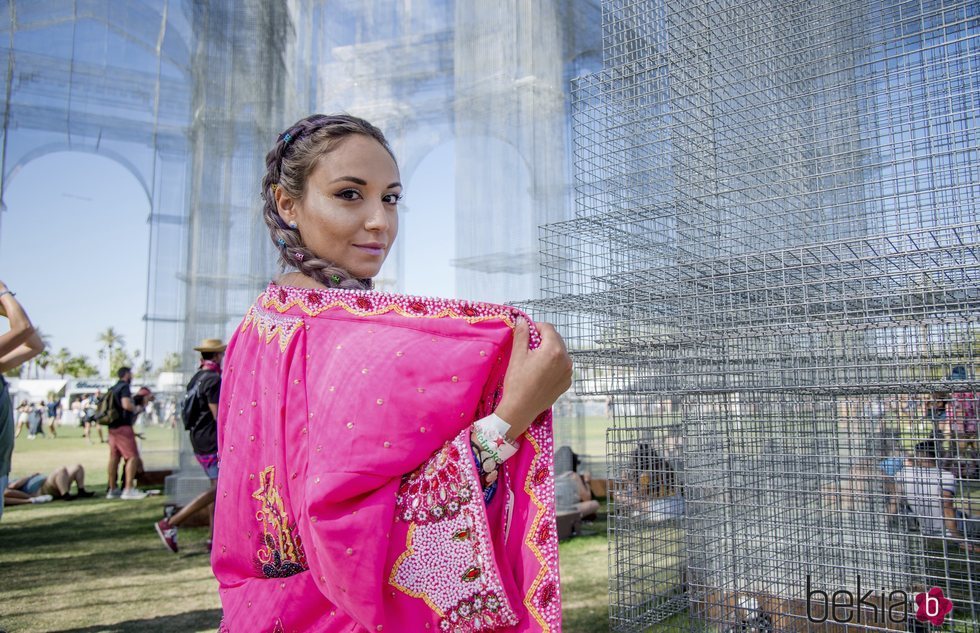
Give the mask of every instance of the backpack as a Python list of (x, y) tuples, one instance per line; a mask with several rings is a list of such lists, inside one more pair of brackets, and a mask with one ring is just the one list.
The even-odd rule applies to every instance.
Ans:
[(122, 419), (122, 413), (120, 409), (115, 403), (115, 397), (116, 393), (115, 389), (108, 389), (105, 393), (100, 396), (96, 403), (94, 414), (91, 416), (91, 420), (101, 425), (110, 426), (118, 422)]
[(201, 371), (193, 376), (189, 387), (182, 399), (178, 410), (185, 430), (191, 431), (196, 424), (199, 418), (199, 388)]

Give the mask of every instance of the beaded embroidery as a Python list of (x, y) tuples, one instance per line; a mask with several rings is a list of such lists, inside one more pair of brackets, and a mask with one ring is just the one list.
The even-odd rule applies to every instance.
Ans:
[(482, 495), (476, 494), (464, 470), (472, 467), (463, 456), (469, 449), (468, 433), (464, 432), (447, 444), (421, 467), (403, 478), (396, 502), (398, 520), (410, 521), (405, 550), (392, 567), (388, 583), (408, 595), (421, 599), (440, 616), (440, 629), (444, 631), (470, 632), (516, 624), (518, 619), (502, 597), (504, 593), (498, 577), (484, 566), (489, 562), (492, 566), (493, 555), (489, 545), (491, 541), (483, 514)]
[[(525, 543), (542, 565), (524, 598), (525, 606), (545, 632), (553, 631), (562, 616), (559, 595), (557, 528), (553, 522), (544, 521), (548, 508), (542, 499), (555, 499), (554, 479), (551, 473), (553, 466), (547, 461), (542, 462), (545, 456), (551, 455), (553, 450), (551, 435), (541, 431), (542, 425), (536, 422), (527, 432), (526, 438), (533, 448), (535, 456), (528, 471), (524, 488), (537, 508), (535, 517), (525, 539)], [(551, 416), (549, 411), (544, 416)]]
[[(271, 284), (258, 301), (265, 308), (270, 308), (282, 313), (297, 305), (308, 316), (315, 316), (330, 308), (339, 307), (353, 314), (364, 316), (382, 315), (393, 311), (403, 316), (418, 318), (460, 318), (472, 323), (495, 319), (500, 319), (513, 328), (518, 316), (527, 316), (519, 310), (499, 305), (450, 299), (422, 297), (373, 291), (336, 288), (318, 289), (304, 289)], [(535, 347), (540, 344), (540, 335), (533, 327), (530, 332), (530, 347)]]
[(308, 569), (305, 553), (295, 524), (290, 524), (284, 506), (282, 498), (275, 484), (275, 466), (269, 466), (259, 474), (260, 486), (251, 496), (263, 503), (255, 518), (261, 522), (263, 530), (261, 539), (262, 547), (256, 554), (256, 567), (265, 578), (285, 578), (299, 573)]
[(268, 344), (278, 335), (280, 351), (285, 351), (292, 337), (303, 323), (301, 319), (270, 313), (252, 306), (248, 311), (241, 327), (243, 334), (249, 327), (254, 326), (257, 334)]
[(439, 452), (434, 455), (422, 466), (404, 477), (396, 501), (397, 515), (400, 520), (413, 521), (418, 525), (454, 517), (471, 500), (472, 492), (461, 474), (461, 455), (457, 446), (452, 442), (447, 442)]

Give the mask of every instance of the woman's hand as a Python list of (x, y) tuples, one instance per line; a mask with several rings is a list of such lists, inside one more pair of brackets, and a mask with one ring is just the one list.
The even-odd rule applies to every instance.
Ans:
[(509, 440), (514, 440), (525, 431), (539, 414), (553, 405), (557, 398), (570, 387), (572, 378), (572, 363), (562, 339), (553, 326), (547, 323), (536, 324), (542, 340), (540, 346), (533, 350), (528, 349), (529, 335), (529, 324), (525, 319), (519, 318), (514, 331), (513, 348), (504, 380), (504, 394), (495, 414), (512, 426), (507, 435)]

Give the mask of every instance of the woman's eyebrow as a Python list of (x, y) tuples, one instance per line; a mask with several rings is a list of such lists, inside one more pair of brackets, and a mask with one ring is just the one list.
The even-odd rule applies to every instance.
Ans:
[[(360, 178), (352, 176), (342, 176), (330, 181), (330, 184), (345, 181), (354, 183), (363, 186), (367, 186), (368, 183), (364, 180)], [(402, 187), (402, 183), (395, 181), (387, 186), (388, 189), (396, 187)]]
[(331, 181), (330, 184), (343, 181), (347, 181), (364, 186), (368, 183), (364, 180), (356, 177), (350, 176), (342, 176)]

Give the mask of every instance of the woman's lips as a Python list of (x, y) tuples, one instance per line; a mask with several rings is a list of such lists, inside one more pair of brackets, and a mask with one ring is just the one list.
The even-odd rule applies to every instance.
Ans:
[(355, 244), (354, 246), (359, 249), (367, 253), (372, 255), (379, 256), (384, 254), (384, 247), (380, 245), (359, 245)]

